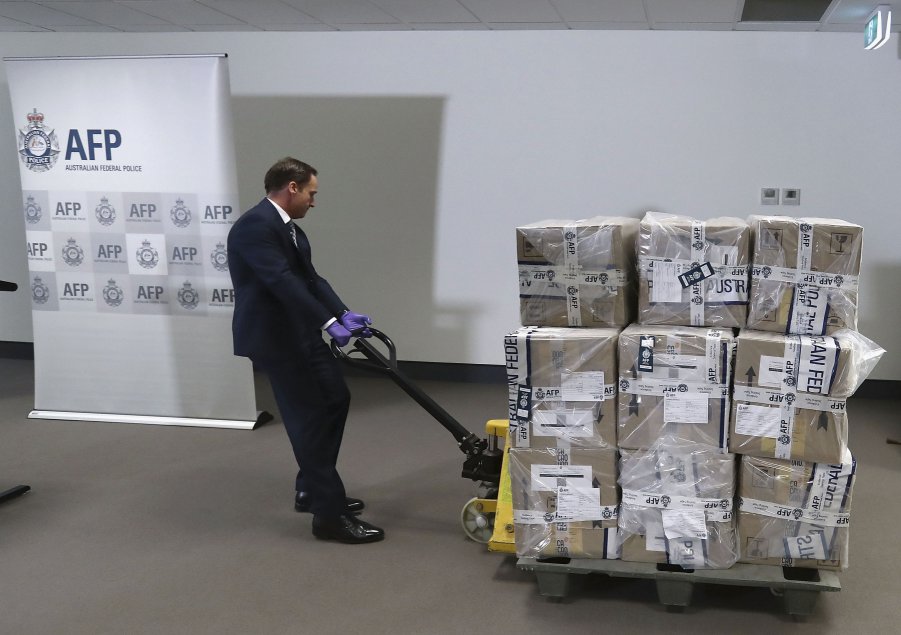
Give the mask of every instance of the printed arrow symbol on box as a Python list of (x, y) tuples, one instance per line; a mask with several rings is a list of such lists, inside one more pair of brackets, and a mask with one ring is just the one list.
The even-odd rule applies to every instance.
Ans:
[(750, 367), (749, 367), (746, 373), (745, 373), (747, 377), (749, 386), (754, 384), (754, 377), (757, 375), (754, 370), (752, 366)]
[(827, 412), (821, 412), (818, 418), (817, 428), (818, 430), (822, 429), (828, 431), (828, 427), (829, 417)]

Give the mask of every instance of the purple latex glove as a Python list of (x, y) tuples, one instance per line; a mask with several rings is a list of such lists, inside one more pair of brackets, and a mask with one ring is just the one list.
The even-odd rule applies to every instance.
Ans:
[(352, 311), (348, 311), (340, 317), (340, 322), (346, 329), (355, 335), (361, 337), (371, 337), (372, 333), (366, 327), (372, 323), (371, 318), (367, 315), (356, 313)]
[(343, 347), (348, 344), (352, 336), (349, 330), (344, 327), (339, 321), (334, 322), (325, 329), (326, 331), (338, 345), (339, 347)]

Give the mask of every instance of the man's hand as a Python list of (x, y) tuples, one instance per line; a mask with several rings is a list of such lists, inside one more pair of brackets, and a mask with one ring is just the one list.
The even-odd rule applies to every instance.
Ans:
[(348, 311), (340, 317), (340, 322), (346, 329), (355, 335), (361, 337), (371, 337), (372, 333), (366, 327), (372, 323), (371, 318), (367, 315), (356, 313), (352, 311)]
[(327, 327), (326, 331), (338, 345), (339, 347), (343, 347), (348, 344), (352, 336), (351, 332), (342, 325), (341, 323), (336, 321)]

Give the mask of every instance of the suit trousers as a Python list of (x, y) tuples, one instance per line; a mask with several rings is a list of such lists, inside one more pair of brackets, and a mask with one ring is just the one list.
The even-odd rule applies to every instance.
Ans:
[(340, 364), (320, 336), (312, 341), (308, 357), (274, 361), (254, 360), (268, 377), (299, 468), (295, 485), (296, 491), (304, 491), (310, 496), (311, 510), (315, 515), (336, 516), (344, 513), (346, 491), (336, 468), (351, 397)]

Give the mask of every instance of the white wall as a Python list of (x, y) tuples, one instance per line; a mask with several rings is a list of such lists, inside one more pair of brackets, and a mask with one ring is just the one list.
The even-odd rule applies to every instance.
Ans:
[[(548, 217), (578, 218), (601, 214), (638, 215), (648, 209), (708, 217), (778, 212), (844, 218), (866, 226), (860, 329), (891, 351), (872, 377), (901, 380), (897, 315), (901, 314), (901, 260), (897, 153), (901, 145), (898, 106), (901, 101), (901, 63), (895, 41), (877, 52), (863, 52), (860, 34), (716, 32), (517, 31), (513, 32), (130, 34), (2, 34), (0, 56), (224, 52), (229, 53), (242, 203), (247, 206), (262, 196), (262, 175), (274, 158), (291, 153), (319, 167), (321, 199), (304, 223), (313, 241), (315, 263), (354, 309), (370, 312), (399, 345), (402, 360), (500, 364), (502, 335), (519, 324), (513, 227)], [(14, 129), (22, 126), (24, 113), (10, 113), (5, 75), (0, 76), (0, 277), (27, 286)], [(31, 341), (28, 294), (0, 295), (0, 341)], [(802, 188), (802, 207), (764, 208), (757, 203), (761, 186)]]

